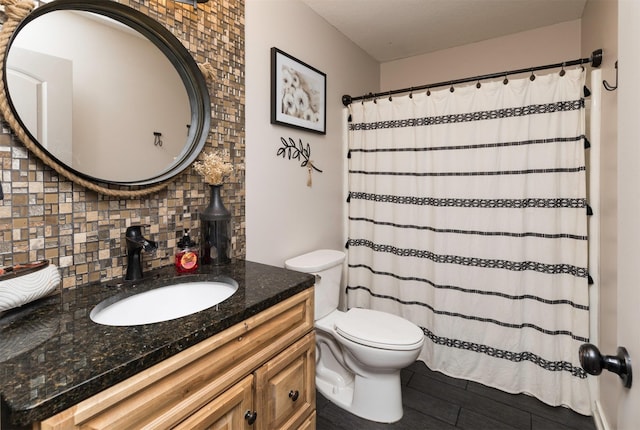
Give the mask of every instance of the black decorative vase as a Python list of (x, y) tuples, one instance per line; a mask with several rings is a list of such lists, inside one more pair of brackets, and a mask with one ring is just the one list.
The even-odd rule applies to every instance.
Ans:
[(200, 242), (201, 262), (204, 265), (221, 265), (228, 264), (231, 260), (231, 240), (232, 236), (231, 221), (231, 214), (225, 207), (221, 198), (220, 191), (222, 185), (210, 185), (210, 203), (200, 215), (201, 227), (201, 238)]

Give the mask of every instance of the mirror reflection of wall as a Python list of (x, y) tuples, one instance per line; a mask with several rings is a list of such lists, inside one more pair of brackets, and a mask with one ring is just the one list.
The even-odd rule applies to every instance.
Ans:
[(11, 88), (12, 100), (25, 126), (41, 145), (50, 152), (55, 153), (58, 159), (69, 166), (73, 166), (72, 110), (73, 106), (72, 64), (70, 60), (15, 46), (12, 50), (11, 63), (7, 69), (7, 81)]
[[(28, 130), (54, 157), (75, 170), (98, 179), (113, 181), (134, 181), (153, 177), (172, 167), (180, 158), (188, 136), (191, 119), (191, 106), (184, 83), (173, 65), (163, 53), (145, 37), (115, 21), (92, 13), (71, 11), (52, 11), (28, 23), (16, 36), (7, 58), (7, 68), (16, 70), (7, 74), (9, 93), (19, 115)], [(43, 75), (29, 65), (37, 56), (48, 60), (47, 64), (57, 63), (60, 71)], [(69, 66), (73, 81), (65, 86), (54, 83), (68, 71)], [(154, 133), (162, 133), (162, 146), (153, 144), (156, 140)], [(16, 97), (18, 90), (30, 97)], [(53, 70), (48, 65), (38, 69)], [(16, 100), (33, 100), (28, 103)]]

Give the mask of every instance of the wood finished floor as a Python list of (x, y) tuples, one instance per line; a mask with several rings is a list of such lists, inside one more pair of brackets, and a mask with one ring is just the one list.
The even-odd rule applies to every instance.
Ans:
[(391, 424), (382, 424), (364, 420), (348, 413), (330, 402), (317, 392), (317, 430), (374, 430), (378, 429), (411, 430), (450, 430), (455, 429), (486, 430), (596, 430), (592, 418), (583, 416), (563, 407), (551, 407), (528, 395), (513, 395), (473, 382), (452, 378), (430, 370), (420, 361), (402, 370), (402, 384), (404, 415), (401, 421)]

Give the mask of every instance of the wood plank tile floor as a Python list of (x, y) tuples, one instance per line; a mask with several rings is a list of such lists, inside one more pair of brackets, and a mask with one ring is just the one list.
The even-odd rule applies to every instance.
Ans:
[(362, 419), (348, 413), (330, 402), (317, 392), (317, 430), (372, 430), (383, 429), (406, 430), (450, 430), (454, 429), (487, 430), (596, 430), (592, 417), (583, 416), (563, 407), (551, 407), (530, 396), (509, 394), (474, 382), (452, 378), (431, 370), (422, 362), (417, 362), (402, 370), (402, 384), (404, 415), (401, 421), (391, 424), (381, 424)]

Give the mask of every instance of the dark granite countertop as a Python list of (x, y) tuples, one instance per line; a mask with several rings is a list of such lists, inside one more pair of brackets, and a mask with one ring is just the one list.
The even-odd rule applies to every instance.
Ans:
[[(0, 315), (0, 393), (2, 397), (2, 422), (14, 425), (23, 425), (42, 420), (71, 406), (287, 298), (312, 286), (315, 279), (311, 275), (246, 261), (235, 261), (224, 267), (206, 266), (193, 274), (177, 275), (173, 266), (147, 272), (143, 281), (114, 281), (92, 284), (68, 290)], [(103, 300), (116, 295), (122, 297), (180, 281), (214, 280), (223, 276), (231, 277), (240, 284), (237, 292), (219, 305), (186, 317), (159, 323), (125, 327), (106, 326), (95, 323), (89, 317), (91, 309)]]

